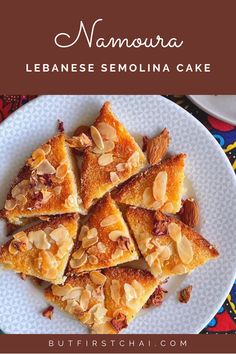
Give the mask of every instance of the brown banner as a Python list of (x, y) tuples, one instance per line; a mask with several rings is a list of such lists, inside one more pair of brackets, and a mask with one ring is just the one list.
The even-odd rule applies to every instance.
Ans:
[(1, 15), (0, 26), (1, 39), (0, 74), (0, 93), (78, 93), (82, 94), (107, 93), (119, 94), (134, 93), (146, 94), (159, 93), (224, 93), (231, 94), (236, 93), (235, 34), (235, 22), (236, 4), (235, 0), (194, 0), (168, 1), (148, 0), (144, 1), (130, 0), (109, 1), (105, 0), (94, 1), (90, 0), (83, 1), (75, 0), (62, 1), (58, 0), (42, 0), (35, 3), (31, 0), (11, 1), (0, 0), (0, 11)]
[(0, 353), (64, 353), (153, 353), (235, 353), (235, 335), (220, 335), (216, 336), (212, 335), (116, 335), (109, 335), (22, 335), (0, 335)]

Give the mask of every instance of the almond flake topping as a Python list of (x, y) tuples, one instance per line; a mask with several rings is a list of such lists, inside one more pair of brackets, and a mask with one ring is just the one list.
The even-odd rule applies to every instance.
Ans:
[(46, 156), (47, 155), (51, 152), (51, 145), (49, 144), (44, 144), (42, 147), (43, 150)]
[(87, 255), (85, 252), (82, 257), (80, 259), (76, 259), (72, 258), (70, 261), (70, 264), (71, 268), (78, 268), (84, 265), (87, 261)]
[(49, 174), (49, 175), (57, 173), (55, 169), (47, 159), (46, 159), (44, 160), (38, 165), (36, 171), (37, 169), (37, 174), (40, 175)]
[(61, 194), (62, 188), (61, 186), (58, 186), (54, 188), (53, 191), (55, 194), (57, 196)]
[(177, 244), (177, 249), (179, 256), (181, 260), (184, 264), (188, 264), (192, 261), (193, 257), (193, 251), (191, 243), (188, 238), (184, 235), (183, 235), (181, 239)]
[(98, 264), (98, 258), (94, 255), (89, 255), (88, 258), (88, 262), (93, 265)]
[(91, 292), (86, 289), (84, 289), (81, 294), (80, 301), (80, 306), (84, 312), (85, 311), (88, 309), (88, 308), (91, 297)]
[(10, 200), (6, 200), (5, 207), (6, 210), (11, 211), (9, 210), (14, 210), (17, 205), (17, 202), (15, 200), (11, 199)]
[(171, 270), (173, 273), (174, 274), (183, 274), (187, 273), (187, 271), (186, 267), (182, 264), (178, 264), (174, 266)]
[(43, 204), (48, 202), (51, 197), (52, 197), (52, 193), (51, 192), (46, 190), (42, 190), (41, 192), (43, 196), (42, 202)]
[(109, 140), (116, 141), (117, 139), (116, 129), (107, 123), (103, 122), (99, 123), (98, 122), (97, 127), (98, 129), (104, 139)]
[(127, 164), (125, 163), (120, 163), (116, 165), (116, 168), (118, 172), (122, 172), (125, 171), (125, 170), (127, 166)]
[(101, 135), (99, 131), (95, 126), (91, 126), (90, 130), (91, 136), (95, 144), (98, 148), (102, 150), (103, 148), (104, 150), (104, 143)]
[(66, 163), (64, 163), (60, 164), (57, 168), (56, 173), (56, 177), (59, 178), (63, 179), (67, 175), (68, 169), (68, 167)]
[(105, 244), (101, 242), (98, 242), (97, 244), (97, 248), (100, 253), (105, 253), (106, 252), (106, 248), (107, 248)]
[(18, 204), (21, 208), (22, 207), (27, 203), (27, 198), (22, 194), (18, 194), (15, 198), (17, 202), (17, 206)]
[(119, 304), (120, 300), (120, 281), (115, 279), (113, 279), (110, 286), (111, 297), (113, 301), (117, 304)]
[(112, 183), (116, 183), (117, 184), (120, 180), (119, 175), (118, 177), (117, 173), (112, 171), (111, 173), (110, 171), (110, 179)]
[(128, 237), (128, 236), (124, 231), (118, 230), (113, 230), (115, 231), (111, 231), (108, 236), (111, 241), (115, 242), (117, 241), (119, 237), (124, 236), (124, 237)]
[(149, 206), (154, 202), (154, 199), (152, 189), (151, 187), (148, 187), (144, 190), (143, 195), (143, 201), (144, 205)]
[(140, 157), (138, 151), (135, 151), (129, 158), (127, 162), (130, 167), (134, 167), (134, 168), (138, 166)]
[(102, 149), (97, 148), (99, 147), (95, 147), (93, 150), (94, 153), (98, 154), (102, 154), (106, 153), (111, 152), (113, 151), (115, 147), (115, 143), (113, 141), (109, 140), (108, 141), (104, 141), (104, 148)]
[(94, 271), (90, 272), (90, 278), (94, 284), (99, 285), (104, 285), (106, 281), (106, 276), (100, 272), (98, 271)]
[(88, 239), (91, 239), (97, 236), (98, 234), (98, 232), (96, 228), (92, 228), (87, 231), (87, 235), (86, 235)]
[(62, 298), (63, 301), (68, 300), (72, 300), (79, 301), (80, 299), (82, 290), (81, 287), (72, 287), (72, 289), (71, 289), (65, 294), (64, 295)]
[(137, 297), (139, 297), (143, 296), (144, 292), (144, 288), (140, 282), (139, 282), (135, 279), (134, 279), (131, 284), (133, 288), (134, 288), (137, 295)]
[(151, 273), (156, 277), (160, 276), (162, 274), (162, 270), (160, 262), (158, 258), (157, 258), (151, 268)]
[(83, 238), (82, 242), (82, 246), (83, 248), (87, 248), (97, 243), (98, 242), (98, 238), (97, 236), (89, 239), (87, 238)]
[(124, 285), (124, 289), (125, 293), (126, 301), (129, 302), (137, 298), (137, 294), (134, 288), (129, 283), (125, 283)]
[(178, 243), (179, 242), (180, 242), (182, 236), (181, 231), (181, 227), (177, 224), (173, 222), (171, 222), (168, 226), (168, 232), (170, 236), (174, 241)]
[(51, 246), (52, 245), (48, 242), (46, 233), (42, 230), (37, 230), (39, 231), (30, 231), (28, 235), (28, 237), (31, 243), (35, 244), (34, 245), (37, 249), (46, 250), (50, 248)]
[(87, 234), (89, 230), (89, 229), (87, 225), (83, 225), (81, 228), (79, 236), (79, 241), (83, 241), (82, 240), (86, 235), (87, 237)]
[(54, 230), (50, 233), (50, 237), (55, 241), (58, 246), (61, 246), (69, 236), (69, 232), (68, 232), (67, 228), (66, 228), (62, 225), (63, 226), (59, 226), (58, 228)]
[(124, 252), (122, 249), (118, 248), (117, 248), (114, 253), (113, 253), (111, 257), (112, 257), (113, 260), (117, 260), (115, 259), (122, 257)]
[(44, 274), (48, 277), (53, 279), (56, 277), (57, 273), (57, 265), (58, 267), (57, 261), (54, 255), (49, 251), (42, 250), (39, 254), (38, 260), (39, 268), (41, 268)]
[(165, 199), (167, 187), (167, 180), (168, 176), (166, 171), (162, 171), (158, 173), (153, 183), (153, 195), (155, 200), (160, 201), (164, 201)]
[(31, 168), (36, 169), (45, 159), (45, 153), (43, 149), (40, 148), (36, 150), (32, 153), (32, 158), (31, 158), (28, 160), (29, 164), (31, 167)]
[(72, 195), (69, 195), (65, 202), (65, 205), (69, 207), (77, 207), (78, 205), (76, 197)]
[(15, 185), (12, 189), (11, 194), (14, 199), (17, 195), (22, 194), (25, 196), (28, 192), (29, 182), (30, 184), (29, 180), (22, 180), (21, 182)]
[(157, 258), (159, 254), (158, 250), (157, 250), (153, 252), (148, 254), (145, 258), (146, 261), (151, 268)]
[(56, 285), (52, 285), (52, 291), (53, 295), (58, 296), (63, 296), (70, 292), (73, 289), (71, 285), (69, 284), (67, 284), (63, 286)]
[(119, 220), (117, 215), (110, 215), (106, 217), (100, 222), (100, 226), (102, 227), (105, 227), (110, 226), (116, 224)]
[(81, 259), (83, 256), (85, 252), (85, 251), (82, 247), (80, 248), (72, 254), (72, 257), (75, 259)]
[(98, 158), (98, 164), (103, 167), (104, 166), (106, 166), (113, 162), (113, 155), (111, 153), (107, 153), (102, 155)]

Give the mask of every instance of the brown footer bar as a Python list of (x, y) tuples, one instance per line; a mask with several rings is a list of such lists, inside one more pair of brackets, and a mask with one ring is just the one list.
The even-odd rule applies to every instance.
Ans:
[(119, 335), (115, 336), (111, 335), (25, 335), (0, 335), (0, 352), (3, 353), (89, 353), (236, 353), (236, 337), (233, 335)]

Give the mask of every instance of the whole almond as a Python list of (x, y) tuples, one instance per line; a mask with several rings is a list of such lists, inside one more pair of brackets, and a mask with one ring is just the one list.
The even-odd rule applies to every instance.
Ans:
[(187, 225), (193, 228), (197, 226), (199, 222), (200, 214), (199, 207), (197, 203), (194, 199), (190, 198), (191, 199), (186, 199), (183, 203), (182, 209), (180, 215), (182, 221)]
[(169, 131), (165, 128), (159, 135), (153, 138), (148, 140), (147, 145), (147, 156), (148, 162), (152, 165), (159, 163), (162, 160), (166, 153), (170, 142)]

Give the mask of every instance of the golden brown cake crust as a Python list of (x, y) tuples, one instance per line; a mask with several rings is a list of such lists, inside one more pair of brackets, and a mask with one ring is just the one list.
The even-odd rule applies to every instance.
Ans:
[[(66, 252), (63, 257), (58, 258), (57, 254), (59, 247), (56, 243), (52, 243), (50, 249), (46, 249), (45, 251), (34, 246), (24, 252), (19, 251), (15, 254), (9, 253), (9, 247), (14, 238), (15, 233), (10, 240), (0, 247), (0, 261), (6, 268), (28, 275), (34, 276), (53, 283), (59, 283), (63, 282), (63, 277), (70, 251)], [(29, 233), (32, 232), (48, 230), (50, 232), (58, 228), (62, 225), (67, 229), (68, 233), (67, 239), (71, 245), (70, 249), (72, 248), (75, 237), (76, 239), (79, 216), (78, 214), (67, 214), (65, 215), (52, 217), (47, 221), (43, 221), (29, 227), (24, 230), (27, 238), (29, 238)], [(44, 252), (48, 251), (55, 257), (53, 263), (57, 262), (55, 274), (51, 276), (41, 268), (42, 265), (39, 260)], [(50, 264), (48, 269), (50, 271)]]
[[(57, 178), (55, 173), (53, 174), (37, 175), (31, 165), (32, 157), (28, 159), (26, 164), (20, 171), (10, 190), (7, 199), (10, 200), (14, 200), (12, 193), (13, 188), (21, 182), (24, 181), (28, 181), (26, 199), (26, 203), (23, 205), (18, 205), (12, 210), (5, 210), (4, 213), (6, 218), (12, 223), (20, 223), (21, 218), (36, 217), (40, 215), (54, 215), (75, 212), (79, 212), (78, 201), (77, 182), (74, 175), (73, 162), (73, 157), (69, 149), (66, 145), (64, 134), (59, 134), (37, 149), (38, 150), (46, 149), (50, 145), (50, 151), (46, 156), (46, 160), (53, 166), (56, 171), (61, 164), (66, 164), (68, 169), (67, 174), (62, 178)], [(42, 190), (52, 193), (47, 203), (43, 201)], [(73, 198), (75, 204), (67, 204), (68, 198)], [(55, 189), (58, 186), (57, 193)]]
[[(84, 151), (84, 153), (81, 170), (81, 188), (82, 198), (85, 208), (88, 209), (95, 200), (102, 197), (105, 193), (111, 189), (119, 183), (124, 181), (136, 173), (144, 166), (146, 159), (143, 153), (133, 138), (124, 127), (117, 119), (111, 110), (111, 106), (109, 102), (106, 102), (101, 109), (99, 117), (95, 121), (94, 126), (99, 129), (99, 124), (104, 123), (109, 124), (116, 132), (116, 139), (114, 139), (115, 146), (112, 152), (113, 158), (113, 162), (112, 162), (106, 166), (99, 166), (98, 161), (99, 155), (94, 153), (94, 145)], [(123, 163), (125, 164), (134, 152), (138, 152), (139, 160), (137, 166), (127, 167), (122, 171), (117, 171), (117, 165)], [(119, 176), (119, 181), (111, 182), (110, 172), (114, 172)]]
[[(150, 240), (147, 242), (151, 244), (154, 239), (159, 245), (159, 247), (166, 246), (171, 247), (172, 251), (170, 258), (163, 263), (161, 277), (167, 277), (167, 276), (185, 273), (191, 271), (197, 267), (218, 256), (219, 254), (215, 247), (198, 233), (183, 223), (178, 219), (174, 217), (165, 215), (160, 212), (156, 212), (139, 208), (129, 207), (126, 213), (126, 217), (133, 234), (144, 257), (159, 249), (156, 245), (152, 249), (148, 249), (143, 245), (145, 237)], [(169, 223), (174, 223), (180, 226), (182, 235), (184, 235), (191, 242), (193, 253), (193, 258), (190, 263), (184, 264), (181, 260), (178, 254), (175, 243), (168, 234), (167, 230)], [(158, 235), (158, 224), (155, 224), (160, 220), (164, 222), (165, 232)], [(174, 268), (178, 265), (183, 265), (185, 269), (181, 270), (178, 268)]]
[[(100, 269), (113, 266), (122, 263), (138, 259), (138, 254), (132, 237), (130, 237), (128, 229), (121, 213), (116, 204), (109, 194), (94, 205), (91, 211), (91, 214), (85, 224), (90, 230), (96, 228), (98, 239), (96, 243), (87, 249), (87, 262), (79, 268), (72, 268), (69, 263), (67, 270), (67, 274), (75, 274), (96, 269)], [(121, 235), (124, 234), (129, 238), (129, 246), (123, 250), (123, 254), (113, 259), (112, 256), (119, 247), (118, 241), (112, 241), (109, 237), (110, 232), (115, 230), (121, 230)], [(101, 222), (110, 215), (115, 215), (117, 221), (112, 225), (104, 227), (101, 226)], [(81, 248), (81, 242), (78, 238), (71, 258), (73, 258), (73, 254)], [(97, 258), (98, 262), (92, 265), (89, 261), (89, 255), (93, 254)], [(101, 252), (99, 248), (100, 243), (105, 246), (105, 251)]]
[(174, 213), (178, 212), (181, 206), (181, 201), (184, 177), (184, 167), (186, 155), (184, 154), (180, 154), (167, 159), (156, 165), (151, 166), (145, 171), (135, 176), (125, 183), (119, 188), (114, 192), (113, 197), (117, 202), (135, 206), (150, 209), (154, 209), (150, 206), (146, 205), (143, 199), (144, 190), (149, 187), (152, 188), (154, 180), (158, 173), (162, 171), (166, 171), (168, 176), (167, 183), (167, 187), (166, 191), (167, 199), (166, 203), (161, 208), (161, 210), (165, 208), (165, 206), (168, 202), (172, 204), (173, 208), (171, 212)]

